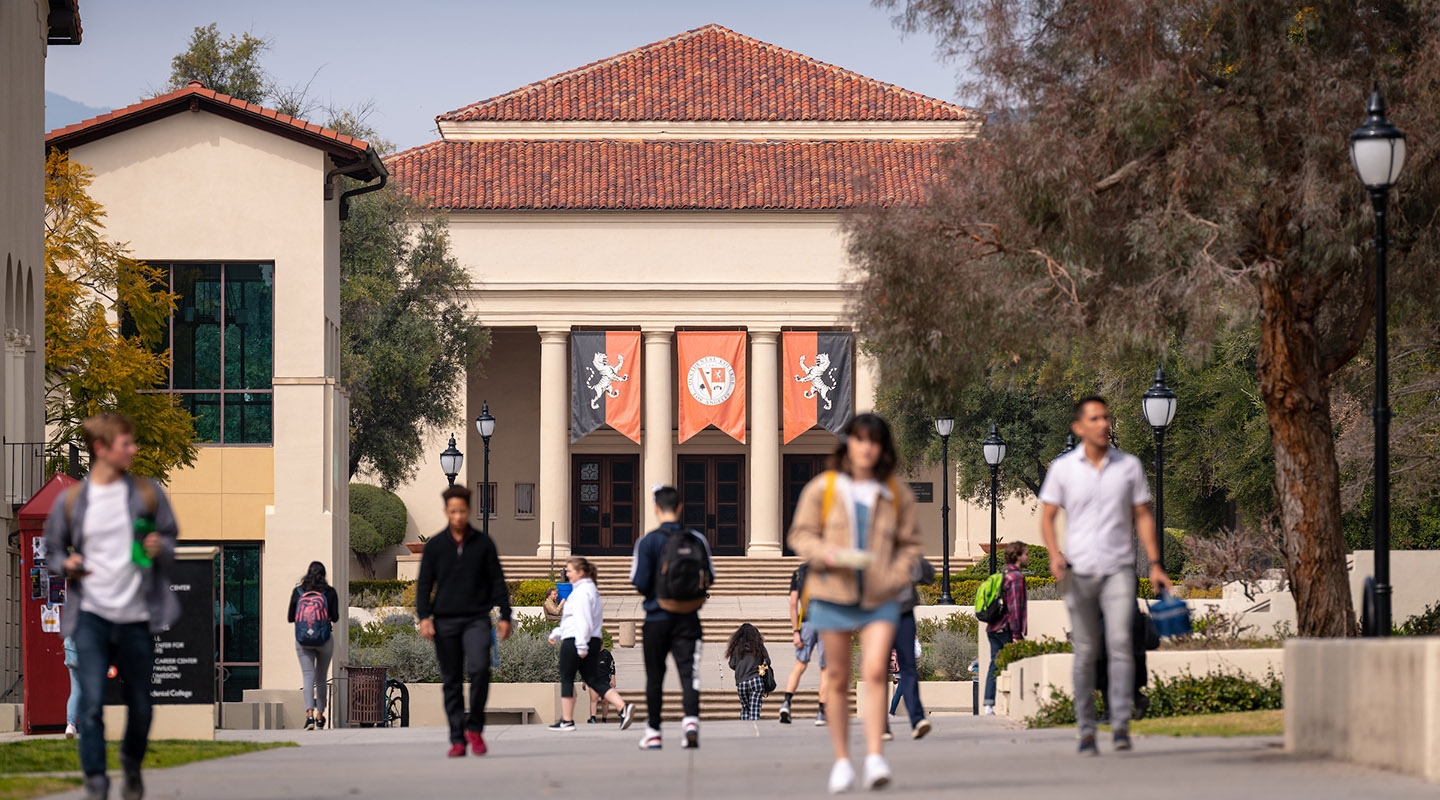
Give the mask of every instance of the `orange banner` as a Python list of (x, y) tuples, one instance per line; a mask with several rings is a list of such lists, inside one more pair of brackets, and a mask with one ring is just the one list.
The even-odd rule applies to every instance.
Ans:
[(746, 354), (747, 334), (743, 331), (681, 331), (676, 334), (680, 381), (678, 418), (679, 442), (684, 442), (711, 424), (743, 444), (746, 440)]

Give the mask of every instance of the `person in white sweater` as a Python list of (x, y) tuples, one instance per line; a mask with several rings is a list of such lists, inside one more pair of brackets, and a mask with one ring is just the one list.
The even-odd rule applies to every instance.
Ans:
[(549, 641), (560, 645), (559, 664), (562, 704), (562, 718), (549, 727), (552, 731), (575, 731), (574, 710), (576, 703), (574, 680), (577, 671), (585, 684), (598, 696), (621, 712), (620, 730), (626, 730), (633, 720), (634, 703), (626, 703), (616, 689), (609, 686), (609, 676), (600, 674), (599, 654), (602, 648), (603, 606), (595, 581), (597, 572), (593, 564), (583, 557), (572, 557), (565, 566), (565, 575), (572, 585), (572, 592), (564, 604), (560, 625), (550, 633)]

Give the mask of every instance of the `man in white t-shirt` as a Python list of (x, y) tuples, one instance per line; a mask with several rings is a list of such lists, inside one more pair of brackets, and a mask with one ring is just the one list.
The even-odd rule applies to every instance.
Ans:
[(62, 633), (74, 640), (77, 652), (80, 699), (78, 718), (79, 752), (87, 798), (107, 798), (109, 788), (102, 713), (108, 668), (114, 665), (123, 683), (127, 708), (127, 724), (119, 755), (124, 774), (122, 797), (126, 800), (140, 800), (144, 794), (140, 768), (146, 751), (152, 714), (150, 694), (154, 655), (153, 634), (167, 630), (179, 617), (179, 604), (164, 573), (173, 559), (178, 530), (169, 503), (155, 481), (127, 474), (136, 454), (133, 423), (124, 415), (108, 413), (89, 418), (81, 426), (91, 454), (90, 472), (85, 481), (68, 489), (52, 508), (44, 528), (51, 572), (71, 580), (61, 619)]
[[(1081, 755), (1098, 755), (1094, 695), (1102, 629), (1107, 651), (1112, 708), (1108, 708), (1116, 751), (1133, 749), (1129, 729), (1134, 676), (1131, 636), (1137, 598), (1132, 531), (1137, 533), (1151, 563), (1151, 584), (1157, 592), (1168, 589), (1170, 582), (1161, 565), (1147, 479), (1139, 459), (1110, 445), (1111, 417), (1105, 399), (1089, 395), (1075, 404), (1072, 431), (1084, 444), (1052, 461), (1039, 495), (1042, 504), (1041, 531), (1050, 554), (1050, 570), (1062, 588), (1071, 623), (1074, 654), (1073, 685)], [(1059, 550), (1055, 522), (1059, 509), (1066, 512), (1066, 545), (1063, 553)]]

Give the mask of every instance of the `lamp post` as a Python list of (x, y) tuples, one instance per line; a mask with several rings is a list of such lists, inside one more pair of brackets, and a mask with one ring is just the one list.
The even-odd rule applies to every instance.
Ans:
[(491, 514), (491, 498), (489, 494), (490, 440), (494, 432), (497, 420), (488, 411), (488, 402), (482, 402), (482, 411), (475, 421), (477, 430), (482, 438), (483, 446), (483, 460), (482, 517), (481, 532), (488, 536), (488, 520)]
[(949, 415), (942, 415), (934, 419), (935, 428), (942, 440), (942, 470), (944, 477), (942, 497), (942, 592), (937, 602), (940, 605), (954, 605), (951, 594), (950, 573), (950, 541), (949, 518), (950, 513), (949, 498), (953, 488), (953, 482), (948, 466), (948, 440), (953, 430), (954, 418)]
[(1389, 571), (1389, 494), (1389, 425), (1391, 413), (1388, 401), (1388, 335), (1386, 277), (1386, 238), (1385, 218), (1389, 191), (1397, 180), (1405, 161), (1406, 151), (1404, 134), (1386, 119), (1386, 109), (1377, 81), (1368, 100), (1366, 120), (1350, 137), (1352, 161), (1359, 178), (1369, 193), (1375, 220), (1375, 396), (1373, 412), (1374, 426), (1374, 549), (1373, 606), (1375, 613), (1368, 635), (1388, 636), (1391, 631), (1391, 591)]
[(1143, 413), (1154, 434), (1156, 447), (1155, 463), (1156, 481), (1155, 511), (1157, 536), (1157, 550), (1160, 566), (1164, 570), (1164, 508), (1163, 504), (1164, 436), (1175, 415), (1177, 402), (1176, 394), (1164, 384), (1163, 366), (1157, 365), (1153, 384), (1142, 396)]
[(1073, 433), (1067, 433), (1064, 447), (1057, 457), (1065, 455), (1074, 450), (1077, 445), (1077, 441)]
[(992, 423), (992, 429), (987, 439), (982, 444), (983, 456), (990, 469), (991, 477), (991, 509), (989, 574), (994, 574), (997, 569), (997, 508), (998, 486), (998, 470), (1006, 455), (1006, 442), (998, 435), (998, 426)]
[(452, 434), (449, 439), (448, 447), (440, 454), (441, 467), (448, 480), (450, 486), (454, 486), (456, 478), (460, 471), (463, 461), (463, 453), (457, 449), (455, 436)]

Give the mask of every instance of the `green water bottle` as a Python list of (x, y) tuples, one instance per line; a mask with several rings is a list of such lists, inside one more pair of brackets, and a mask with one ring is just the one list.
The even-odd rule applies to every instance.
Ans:
[(133, 521), (134, 539), (132, 546), (132, 562), (142, 568), (150, 568), (153, 564), (153, 560), (146, 551), (144, 541), (150, 534), (156, 531), (154, 520), (146, 516), (142, 516)]

